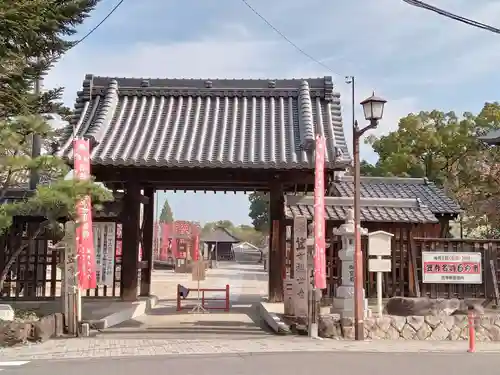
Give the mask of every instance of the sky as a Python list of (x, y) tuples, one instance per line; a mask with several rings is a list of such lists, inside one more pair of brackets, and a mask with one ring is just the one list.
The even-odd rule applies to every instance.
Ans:
[[(359, 102), (374, 92), (387, 100), (384, 117), (377, 129), (369, 134), (383, 135), (397, 128), (398, 120), (409, 113), (435, 109), (460, 113), (467, 111), (478, 112), (486, 101), (497, 101), (500, 74), (494, 74), (500, 63), (500, 35), (475, 28), (409, 5), (400, 0), (354, 0), (344, 1), (318, 0), (247, 0), (251, 5), (294, 43), (325, 67), (301, 53), (259, 18), (240, 0), (127, 0), (96, 32), (64, 56), (54, 67), (43, 83), (46, 88), (65, 86), (64, 102), (71, 108), (86, 74), (128, 77), (208, 78), (301, 78), (333, 76), (336, 90), (341, 93), (346, 136), (350, 145), (352, 139), (350, 87), (345, 83), (345, 76), (356, 76), (356, 117), (363, 120)], [(243, 194), (159, 192), (159, 208), (167, 198), (177, 219), (204, 222), (227, 219), (237, 224), (250, 224), (248, 197)], [(432, 4), (463, 16), (500, 28), (500, 0), (427, 0)], [(103, 0), (84, 25), (80, 26), (76, 38), (83, 35), (103, 19), (118, 0)], [(376, 162), (376, 156), (368, 145), (362, 145), (361, 158)]]

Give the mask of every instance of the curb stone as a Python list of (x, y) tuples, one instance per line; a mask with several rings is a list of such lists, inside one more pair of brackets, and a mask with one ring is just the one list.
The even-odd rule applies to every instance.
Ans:
[(135, 318), (143, 315), (152, 309), (157, 305), (159, 300), (157, 296), (150, 296), (145, 299), (137, 301), (133, 306), (126, 308), (114, 313), (107, 316), (101, 319), (95, 320), (84, 320), (83, 323), (89, 323), (92, 329), (98, 329), (100, 330), (112, 327), (124, 322)]
[(287, 334), (291, 333), (290, 326), (287, 324), (276, 314), (267, 310), (264, 304), (261, 301), (258, 306), (258, 310), (261, 317), (275, 333), (283, 335), (283, 334)]
[[(86, 339), (56, 340), (36, 345), (9, 348), (0, 351), (0, 356), (6, 361), (11, 360), (72, 359), (108, 357), (151, 356), (162, 356), (169, 355), (178, 356), (198, 354), (239, 354), (285, 352), (353, 352), (396, 353), (467, 353), (467, 344), (463, 342), (443, 341), (404, 341), (400, 340), (368, 341), (357, 342), (353, 341), (321, 340), (312, 340), (307, 338), (271, 336), (269, 338), (257, 340), (253, 339), (243, 340), (187, 340), (153, 339), (135, 340)], [(477, 353), (498, 353), (500, 349), (500, 343), (483, 343), (477, 347)]]

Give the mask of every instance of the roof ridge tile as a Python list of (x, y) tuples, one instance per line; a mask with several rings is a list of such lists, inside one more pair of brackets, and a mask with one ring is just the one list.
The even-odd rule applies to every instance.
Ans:
[(93, 126), (86, 134), (86, 138), (92, 138), (95, 142), (99, 143), (102, 137), (105, 133), (107, 128), (111, 122), (117, 107), (119, 98), (118, 93), (119, 89), (117, 80), (110, 80), (107, 91), (103, 99), (103, 103), (100, 108), (96, 114)]
[(299, 96), (299, 127), (300, 133), (301, 145), (304, 150), (311, 150), (314, 144), (315, 138), (314, 125), (312, 111), (312, 102), (310, 94), (310, 90), (308, 81), (304, 80), (300, 85)]
[[(272, 80), (268, 79), (252, 80), (163, 79), (104, 77), (86, 75), (83, 89), (77, 96), (75, 122), (78, 136), (91, 138), (100, 143), (93, 149), (92, 158), (93, 164), (120, 166), (195, 167), (206, 167), (210, 168), (231, 167), (277, 169), (313, 169), (313, 150), (316, 121), (320, 122), (318, 129), (331, 142), (327, 142), (326, 162), (328, 169), (346, 168), (350, 161), (342, 125), (339, 93), (327, 92), (333, 90), (333, 80), (329, 77), (305, 79)], [(71, 159), (71, 129), (68, 129), (68, 140), (59, 155)], [(191, 99), (197, 103), (191, 107), (184, 106)], [(343, 157), (339, 158), (339, 149), (343, 151)], [(208, 138), (204, 141), (199, 140), (202, 135)], [(136, 102), (146, 103), (137, 107)], [(308, 151), (308, 142), (313, 145)], [(210, 129), (209, 135), (203, 130)]]

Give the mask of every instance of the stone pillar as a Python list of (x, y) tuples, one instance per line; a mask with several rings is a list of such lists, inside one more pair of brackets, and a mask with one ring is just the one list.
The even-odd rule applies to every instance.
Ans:
[[(341, 285), (337, 288), (335, 297), (333, 301), (332, 313), (337, 313), (344, 317), (354, 317), (354, 250), (355, 244), (354, 227), (354, 213), (351, 208), (347, 214), (346, 222), (338, 228), (333, 230), (333, 234), (342, 237), (342, 248), (339, 252), (339, 258), (341, 261)], [(365, 318), (369, 316), (368, 303), (363, 289), (363, 295)], [(360, 228), (361, 235), (367, 235), (368, 231), (364, 228)]]

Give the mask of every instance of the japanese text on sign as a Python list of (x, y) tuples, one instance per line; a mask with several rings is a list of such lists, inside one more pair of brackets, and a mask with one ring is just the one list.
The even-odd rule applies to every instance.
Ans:
[(307, 298), (308, 288), (307, 253), (306, 241), (307, 235), (307, 220), (302, 217), (294, 219), (294, 263), (295, 267), (294, 272), (294, 280), (295, 278), (293, 297), (293, 311), (296, 316), (307, 316), (308, 312), (308, 302)]
[(93, 223), (94, 235), (94, 244), (96, 260), (96, 276), (97, 284), (100, 285), (113, 286), (114, 264), (115, 256), (114, 252), (116, 241), (116, 230), (115, 232), (116, 224), (113, 222)]
[(424, 283), (461, 283), (482, 284), (482, 278), (481, 253), (449, 253), (427, 252), (422, 252), (422, 271)]

